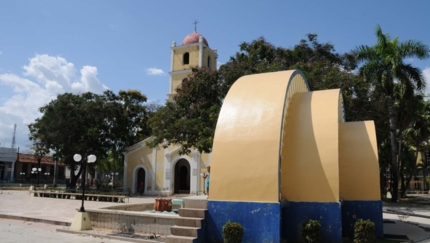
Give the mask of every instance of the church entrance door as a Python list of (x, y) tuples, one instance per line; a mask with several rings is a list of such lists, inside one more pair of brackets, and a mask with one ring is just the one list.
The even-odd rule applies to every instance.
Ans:
[(143, 193), (145, 190), (146, 185), (145, 182), (146, 182), (145, 179), (146, 176), (145, 171), (143, 168), (139, 168), (141, 169), (138, 169), (137, 173), (136, 188), (137, 188), (136, 192), (139, 193), (139, 188), (140, 188), (139, 186), (142, 181), (144, 185), (143, 188), (144, 188)]
[(175, 179), (174, 184), (174, 192), (176, 193), (180, 193), (189, 194), (190, 190), (190, 166), (189, 162), (185, 159), (180, 159), (176, 164), (174, 170)]

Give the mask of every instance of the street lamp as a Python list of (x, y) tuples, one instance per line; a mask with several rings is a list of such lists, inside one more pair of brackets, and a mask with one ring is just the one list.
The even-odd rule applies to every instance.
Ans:
[[(86, 168), (87, 162), (89, 163), (93, 163), (97, 160), (95, 155), (89, 155), (81, 164), (83, 167), (82, 178), (83, 176), (82, 184), (83, 188), (82, 197), (82, 204), (80, 210), (76, 213), (72, 223), (70, 226), (70, 229), (75, 231), (88, 230), (92, 229), (90, 218), (88, 213), (84, 211), (86, 210), (84, 209), (85, 189), (85, 184)], [(79, 154), (75, 154), (73, 157), (74, 161), (79, 162), (82, 160), (82, 156)]]
[[(50, 176), (50, 173), (49, 172), (45, 172), (44, 174), (45, 176), (44, 180), (45, 178), (45, 184), (47, 179), (46, 178)], [(46, 187), (46, 184), (45, 185)]]
[(37, 177), (36, 186), (39, 186), (39, 174), (41, 173), (42, 169), (42, 168), (33, 167), (31, 173), (33, 174), (37, 174)]
[[(82, 189), (83, 187), (82, 196), (82, 204), (80, 210), (80, 212), (85, 212), (84, 206), (85, 194), (86, 169), (87, 162), (90, 163), (94, 163), (96, 160), (96, 156), (94, 155), (88, 155), (86, 162), (84, 159), (83, 163), (82, 182)], [(75, 154), (73, 158), (76, 162), (80, 162), (82, 160), (82, 156), (79, 154)]]
[(118, 174), (118, 172), (111, 172), (112, 180), (112, 188), (115, 188), (115, 176), (119, 175)]

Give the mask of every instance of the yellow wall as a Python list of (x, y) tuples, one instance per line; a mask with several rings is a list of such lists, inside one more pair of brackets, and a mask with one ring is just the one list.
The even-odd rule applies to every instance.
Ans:
[(181, 85), (183, 79), (188, 77), (191, 73), (184, 73), (182, 74), (178, 74), (172, 75), (172, 78), (171, 89), (170, 93), (176, 93), (176, 91), (177, 87)]
[(340, 145), (340, 197), (345, 200), (380, 200), (380, 185), (377, 144), (374, 122), (372, 121), (365, 121), (363, 122), (349, 122), (340, 124), (340, 135), (339, 139)]
[(161, 146), (157, 146), (156, 163), (155, 182), (155, 190), (159, 190), (160, 192), (164, 186), (164, 162), (164, 148)]
[(310, 202), (314, 201), (323, 202), (337, 202), (339, 197), (338, 140), (339, 127), (338, 122), (339, 111), (338, 107), (339, 101), (339, 89), (329, 90), (301, 93), (295, 94), (290, 104), (286, 121), (286, 127), (283, 142), (281, 169), (282, 173), (281, 178), (281, 197), (290, 201), (294, 201), (301, 202), (306, 201)]
[(208, 67), (208, 56), (212, 57), (211, 58), (211, 69), (216, 70), (216, 58), (214, 54), (207, 49), (209, 48), (204, 48), (203, 57), (203, 67)]
[(269, 202), (279, 202), (279, 157), (284, 107), (288, 84), (297, 75), (303, 75), (300, 71), (291, 70), (286, 71), (252, 75), (242, 77), (235, 82), (227, 94), (220, 112), (216, 128), (213, 147), (210, 186), (210, 200)]
[[(174, 50), (173, 59), (173, 70), (171, 71), (178, 71), (182, 70), (191, 69), (191, 68), (199, 65), (199, 47), (197, 46), (191, 46), (191, 47), (176, 49)], [(183, 54), (187, 52), (190, 54), (189, 64), (185, 65), (183, 63)]]
[(152, 154), (153, 150), (152, 149), (148, 147), (144, 147), (144, 148), (128, 154), (127, 177), (127, 186), (128, 188), (132, 188), (133, 173), (134, 168), (139, 165), (143, 165), (146, 167), (147, 171), (146, 177), (146, 181), (145, 185), (149, 186), (152, 182), (151, 183), (152, 174), (153, 174), (151, 162)]
[(159, 163), (163, 163), (164, 161), (164, 148), (160, 145), (159, 144), (156, 148), (156, 162)]

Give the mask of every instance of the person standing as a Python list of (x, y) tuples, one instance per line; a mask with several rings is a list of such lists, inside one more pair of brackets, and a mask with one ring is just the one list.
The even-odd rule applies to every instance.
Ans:
[(143, 195), (144, 187), (144, 183), (142, 182), (140, 182), (139, 187), (139, 192), (141, 196)]
[(203, 177), (205, 180), (206, 178), (206, 187), (208, 198), (209, 196), (209, 191), (210, 175), (210, 166), (208, 166), (207, 169), (208, 173), (204, 174)]

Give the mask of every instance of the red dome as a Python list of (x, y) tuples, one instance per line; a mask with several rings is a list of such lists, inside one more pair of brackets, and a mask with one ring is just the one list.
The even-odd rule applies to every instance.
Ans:
[[(199, 42), (199, 37), (203, 35), (201, 35), (195, 31), (194, 32), (185, 37), (183, 41), (182, 40), (182, 45), (185, 45), (197, 43)], [(209, 46), (207, 40), (203, 37), (203, 43), (204, 43), (207, 45), (205, 46)]]

